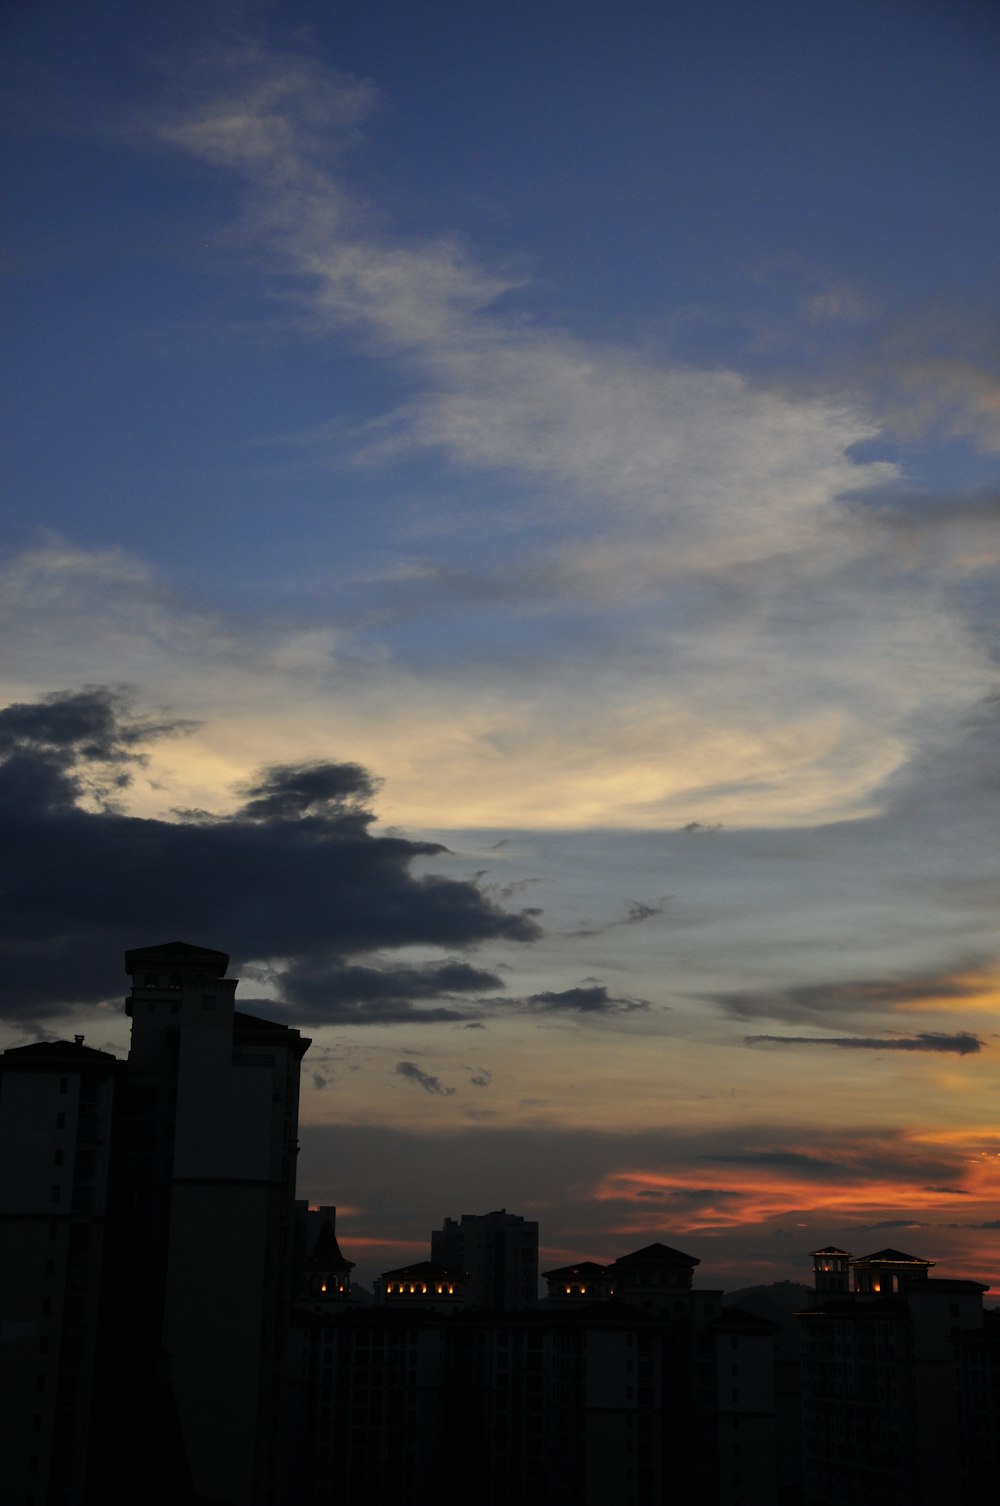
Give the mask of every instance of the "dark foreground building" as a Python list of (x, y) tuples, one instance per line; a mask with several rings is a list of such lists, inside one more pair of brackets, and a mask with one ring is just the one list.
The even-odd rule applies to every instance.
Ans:
[(4, 1413), (3, 1498), (13, 1506), (76, 1506), (135, 1495), (166, 1506), (203, 1500), (246, 1506), (285, 1501), (278, 1464), (289, 1299), (300, 1058), (309, 1044), (298, 1032), (236, 1011), (226, 953), (175, 942), (126, 953), (132, 1045), (126, 1062), (75, 1043), (45, 1043), (9, 1050), (0, 1057), (0, 1229), (5, 1277), (2, 1285)]
[(969, 1280), (930, 1278), (933, 1262), (888, 1248), (854, 1261), (849, 1252), (829, 1246), (814, 1253), (817, 1304), (800, 1315), (804, 1506), (939, 1506), (942, 1501), (980, 1506), (1000, 1500), (997, 1448), (1000, 1436), (1000, 1350), (995, 1315), (983, 1312), (985, 1284)]
[(306, 1506), (392, 1506), (467, 1502), (471, 1495), (488, 1506), (650, 1506), (680, 1499), (697, 1506), (775, 1506), (775, 1475), (771, 1324), (723, 1307), (721, 1292), (692, 1290), (693, 1258), (658, 1243), (604, 1266), (594, 1294), (561, 1270), (548, 1273), (550, 1297), (533, 1310), (507, 1313), (465, 1307), (463, 1274), (429, 1261), (383, 1274), (380, 1306), (352, 1310), (331, 1269), (326, 1301), (313, 1295), (296, 1309), (291, 1332), (296, 1455), (301, 1467), (297, 1498)]

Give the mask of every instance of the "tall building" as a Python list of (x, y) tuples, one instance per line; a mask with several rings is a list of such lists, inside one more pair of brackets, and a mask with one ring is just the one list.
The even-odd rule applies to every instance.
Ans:
[[(279, 1472), (279, 1435), (291, 1279), (299, 1068), (308, 1043), (298, 1032), (236, 1011), (226, 953), (178, 942), (126, 953), (132, 1038), (125, 1063), (75, 1042), (22, 1048), (3, 1053), (0, 1115), (13, 1129), (15, 1150), (3, 1165), (0, 1210), (15, 1270), (18, 1311), (10, 1316), (23, 1334), (21, 1374), (31, 1374), (35, 1407), (25, 1410), (25, 1435), (52, 1441), (36, 1451), (19, 1444), (18, 1506), (76, 1506), (113, 1499), (141, 1479), (143, 1500), (168, 1506), (204, 1501), (250, 1506), (284, 1502)], [(53, 1460), (46, 1482), (42, 1458)]]
[(70, 1506), (82, 1499), (90, 1438), (90, 1404), (95, 1381), (99, 1304), (106, 1235), (113, 1096), (118, 1060), (109, 1054), (86, 1047), (81, 1036), (73, 1042), (40, 1042), (0, 1054), (0, 1326), (0, 1412), (3, 1422), (2, 1474), (4, 1499), (19, 1506)]
[[(889, 1248), (853, 1261), (848, 1252), (828, 1247), (814, 1253), (817, 1302), (800, 1315), (804, 1502), (815, 1506), (935, 1506), (944, 1500), (979, 1506), (994, 1496), (980, 1493), (985, 1479), (997, 1484), (995, 1438), (997, 1390), (985, 1407), (973, 1408), (975, 1371), (992, 1372), (997, 1350), (993, 1331), (984, 1324), (983, 1295), (988, 1286), (972, 1280), (930, 1278), (932, 1262)], [(845, 1292), (842, 1278), (849, 1262), (853, 1273), (853, 1289)]]
[(538, 1294), (538, 1223), (500, 1209), (483, 1215), (462, 1214), (460, 1221), (445, 1217), (443, 1228), (431, 1233), (431, 1260), (452, 1271), (464, 1273), (466, 1301), (470, 1307), (496, 1312), (516, 1312), (535, 1306)]

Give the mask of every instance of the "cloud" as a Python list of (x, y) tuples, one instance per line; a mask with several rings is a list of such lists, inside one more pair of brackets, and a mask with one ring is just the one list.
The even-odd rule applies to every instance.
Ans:
[[(501, 478), (497, 501), (477, 508), (474, 525), (461, 492), (462, 526), (489, 531), (494, 568), (471, 567), (440, 502), (434, 547), (459, 559), (388, 557), (376, 592), (380, 613), (440, 610), (443, 586), (450, 616), (506, 607), (504, 632), (478, 654), (519, 664), (523, 695), (477, 713), (478, 668), (466, 678), (463, 750), (485, 824), (516, 800), (528, 821), (677, 825), (695, 806), (701, 828), (851, 815), (904, 756), (915, 710), (950, 711), (986, 680), (986, 667), (950, 604), (904, 568), (875, 520), (846, 499), (898, 480), (895, 464), (858, 458), (878, 428), (861, 402), (762, 390), (731, 370), (694, 369), (528, 319), (525, 276), (477, 257), (455, 239), (394, 236), (345, 186), (341, 153), (371, 102), (370, 89), (300, 58), (256, 52), (226, 55), (202, 98), (162, 125), (162, 138), (245, 184), (244, 237), (295, 296), (295, 318), (314, 335), (350, 338), (405, 375), (408, 397), (390, 412), (372, 415), (357, 442), (355, 465), (388, 466), (419, 452), (462, 472)], [(594, 640), (624, 613), (629, 631), (613, 630), (619, 655), (636, 674), (626, 695), (617, 662), (595, 672)], [(537, 656), (527, 686), (521, 621), (544, 615), (555, 666)], [(488, 758), (498, 747), (534, 751), (534, 781), (509, 762), (500, 773)], [(346, 464), (343, 424), (336, 424), (336, 460)], [(896, 673), (903, 642), (910, 673)]]
[(873, 1232), (878, 1230), (895, 1229), (916, 1229), (926, 1226), (918, 1221), (906, 1219), (892, 1219), (877, 1221), (860, 1227), (863, 1232)]
[(522, 1001), (522, 1007), (529, 1013), (550, 1015), (573, 1014), (584, 1016), (612, 1016), (647, 1010), (650, 1004), (645, 1000), (611, 996), (604, 984), (590, 984), (564, 990), (537, 993)]
[[(219, 810), (245, 760), (281, 764), (288, 756), (283, 727), (303, 726), (302, 759), (320, 760), (331, 737), (389, 780), (382, 813), (411, 824), (633, 827), (796, 825), (866, 813), (889, 773), (903, 765), (927, 721), (949, 722), (992, 672), (956, 601), (913, 569), (883, 518), (856, 498), (890, 495), (896, 467), (858, 458), (877, 430), (865, 403), (764, 392), (733, 371), (699, 369), (574, 335), (525, 314), (531, 292), (522, 273), (476, 256), (455, 238), (420, 239), (394, 233), (345, 186), (344, 156), (377, 96), (370, 85), (327, 71), (312, 58), (245, 47), (203, 59), (181, 112), (162, 122), (162, 140), (244, 185), (247, 267), (275, 277), (276, 301), (305, 339), (351, 340), (405, 383), (406, 401), (348, 431), (335, 413), (307, 441), (316, 464), (336, 465), (347, 491), (362, 470), (414, 455), (442, 461), (433, 518), (417, 506), (384, 530), (365, 580), (320, 560), (309, 582), (323, 620), (295, 628), (264, 610), (241, 617), (178, 598), (141, 565), (112, 550), (90, 557), (56, 540), (8, 567), (9, 621), (21, 629), (15, 692), (108, 673), (155, 687), (156, 698), (212, 721), (197, 743), (203, 780), (186, 802)], [(410, 614), (444, 613), (450, 639), (468, 647), (460, 667), (414, 664)], [(330, 605), (332, 574), (351, 608)], [(489, 497), (470, 513), (468, 481)]]
[[(24, 1021), (113, 996), (121, 988), (116, 966), (125, 947), (173, 936), (227, 946), (237, 963), (269, 963), (273, 981), (284, 982), (303, 1022), (345, 1012), (353, 1019), (462, 1018), (460, 1010), (421, 1014), (418, 1002), (439, 993), (458, 994), (503, 985), (495, 974), (452, 957), (418, 967), (377, 967), (349, 959), (416, 944), (453, 948), (494, 940), (529, 942), (540, 934), (535, 920), (500, 909), (471, 882), (412, 872), (414, 861), (442, 854), (441, 844), (372, 833), (374, 816), (365, 803), (375, 784), (359, 765), (333, 762), (275, 766), (250, 784), (244, 805), (225, 817), (197, 811), (169, 821), (124, 815), (104, 798), (109, 784), (120, 793), (148, 742), (179, 730), (176, 722), (132, 717), (125, 697), (102, 688), (49, 696), (34, 705), (14, 704), (0, 715), (0, 833), (10, 869), (0, 930), (0, 1010)], [(95, 790), (100, 798), (95, 810), (84, 803)]]
[[(714, 1286), (723, 1267), (770, 1281), (789, 1275), (809, 1279), (809, 1250), (830, 1242), (855, 1251), (864, 1247), (861, 1226), (888, 1219), (935, 1225), (934, 1247), (925, 1251), (946, 1274), (996, 1273), (997, 1251), (973, 1260), (969, 1240), (946, 1229), (959, 1201), (959, 1183), (962, 1220), (992, 1221), (996, 1209), (997, 1171), (970, 1163), (965, 1145), (936, 1146), (882, 1124), (854, 1121), (846, 1137), (842, 1125), (720, 1122), (697, 1134), (679, 1120), (636, 1133), (616, 1133), (590, 1126), (540, 1126), (530, 1107), (519, 1126), (466, 1124), (459, 1136), (447, 1124), (411, 1127), (407, 1134), (381, 1122), (304, 1125), (298, 1185), (313, 1201), (357, 1204), (372, 1209), (366, 1218), (351, 1221), (351, 1232), (372, 1239), (409, 1236), (434, 1225), (442, 1208), (479, 1207), (483, 1187), (491, 1187), (497, 1203), (540, 1220), (542, 1241), (551, 1267), (581, 1258), (610, 1259), (658, 1239), (699, 1255), (704, 1280)], [(805, 1165), (784, 1162), (804, 1142), (815, 1150)], [(378, 1209), (370, 1207), (373, 1181), (383, 1190)], [(787, 1230), (774, 1250), (771, 1240), (777, 1230)], [(927, 1182), (945, 1190), (926, 1191)]]
[(455, 1089), (444, 1086), (439, 1078), (422, 1070), (412, 1061), (404, 1060), (396, 1064), (395, 1073), (416, 1083), (427, 1092), (435, 1095), (446, 1096), (452, 1095)]
[(562, 933), (565, 939), (594, 937), (618, 928), (635, 926), (663, 914), (667, 903), (671, 896), (663, 896), (652, 904), (639, 901), (630, 902), (623, 917), (597, 926), (578, 929)]
[[(504, 986), (503, 980), (495, 973), (452, 958), (436, 963), (403, 966), (387, 964), (378, 966), (327, 959), (306, 959), (286, 965), (281, 975), (281, 988), (290, 1014), (313, 1023), (387, 1024), (409, 1020), (425, 1022), (465, 1021), (476, 1012), (469, 1008), (439, 1002), (465, 994), (474, 994)], [(427, 1007), (427, 1001), (435, 1001), (434, 1007)]]
[(881, 1011), (901, 1012), (930, 1006), (945, 1007), (952, 1001), (973, 1000), (982, 990), (982, 979), (965, 970), (941, 973), (917, 974), (902, 977), (849, 979), (793, 985), (775, 989), (721, 992), (702, 996), (736, 1019), (774, 1018), (789, 1022), (814, 1022), (818, 1019), (844, 1017)]
[(469, 1079), (470, 1085), (480, 1087), (487, 1087), (491, 1085), (493, 1079), (491, 1073), (485, 1068), (475, 1068), (463, 1064), (463, 1070), (467, 1071), (470, 1075)]
[(948, 1034), (933, 1032), (922, 1032), (916, 1036), (887, 1038), (863, 1037), (830, 1038), (757, 1035), (744, 1037), (747, 1044), (763, 1044), (803, 1046), (830, 1046), (846, 1049), (862, 1049), (886, 1051), (952, 1053), (962, 1055), (980, 1053), (984, 1043), (976, 1036), (967, 1032)]

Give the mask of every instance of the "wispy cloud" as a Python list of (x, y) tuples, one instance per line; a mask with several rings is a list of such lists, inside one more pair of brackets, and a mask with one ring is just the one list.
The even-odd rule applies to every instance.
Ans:
[[(358, 453), (370, 462), (390, 463), (416, 450), (442, 456), (466, 470), (505, 475), (503, 510), (485, 505), (476, 516), (500, 546), (488, 598), (514, 607), (533, 573), (546, 584), (532, 611), (642, 611), (644, 622), (630, 622), (635, 656), (669, 660), (670, 675), (647, 699), (587, 667), (586, 716), (575, 690), (560, 695), (542, 662), (529, 694), (482, 735), (503, 745), (533, 748), (537, 765), (557, 723), (577, 755), (562, 754), (529, 818), (538, 820), (558, 788), (584, 822), (676, 819), (698, 799), (705, 823), (808, 819), (850, 811), (905, 755), (903, 728), (915, 709), (960, 705), (964, 689), (938, 667), (963, 661), (976, 684), (975, 656), (944, 602), (910, 579), (872, 521), (843, 499), (893, 480), (894, 466), (851, 458), (875, 427), (859, 405), (840, 398), (794, 398), (749, 385), (737, 372), (669, 364), (524, 318), (524, 274), (490, 266), (453, 239), (394, 238), (343, 185), (328, 135), (351, 137), (372, 99), (366, 87), (293, 57), (220, 58), (220, 80), (201, 104), (162, 126), (167, 141), (245, 180), (248, 191), (244, 236), (297, 284), (300, 317), (327, 335), (350, 327), (377, 357), (407, 368), (411, 394), (399, 407), (372, 420)], [(437, 593), (446, 563), (427, 560), (419, 574)], [(906, 641), (911, 673), (896, 673), (899, 645)], [(566, 635), (561, 679), (576, 656)]]
[(583, 938), (592, 938), (616, 929), (636, 926), (663, 915), (670, 896), (664, 896), (654, 903), (634, 901), (627, 906), (625, 916), (590, 927), (584, 927), (563, 933), (564, 939)]
[[(767, 1018), (800, 1023), (838, 1020), (857, 1016), (917, 1012), (949, 1012), (955, 1009), (976, 1009), (981, 1003), (996, 1008), (996, 982), (990, 975), (963, 965), (953, 971), (877, 978), (851, 978), (793, 985), (782, 988), (723, 992), (706, 997), (732, 1017), (744, 1020)], [(747, 1039), (769, 1040), (782, 1038), (758, 1036)], [(928, 1047), (902, 1047), (898, 1049), (933, 1049)], [(928, 1035), (917, 1039), (947, 1039)], [(970, 1039), (958, 1035), (953, 1039)]]
[(425, 1091), (433, 1095), (444, 1096), (449, 1096), (454, 1093), (454, 1089), (443, 1085), (440, 1078), (421, 1069), (414, 1062), (407, 1060), (398, 1062), (395, 1068), (395, 1073), (415, 1083)]

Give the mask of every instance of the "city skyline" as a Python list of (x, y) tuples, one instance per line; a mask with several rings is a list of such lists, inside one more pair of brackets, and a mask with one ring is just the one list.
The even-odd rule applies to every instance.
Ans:
[(693, 1248), (726, 1286), (795, 1278), (812, 1247), (909, 1247), (1000, 1289), (997, 814), (996, 459), (1000, 444), (996, 165), (1000, 27), (983, 6), (911, 1), (663, 7), (620, 16), (604, 4), (179, 5), (147, 17), (111, 2), (97, 19), (57, 0), (5, 20), (12, 245), (5, 279), (14, 359), (8, 373), (0, 815), (15, 869), (3, 934), (5, 1046), (60, 1036), (123, 1054), (121, 950), (179, 939), (232, 952), (240, 1008), (302, 1028), (315, 1042), (304, 1060), (299, 1196), (338, 1207), (338, 1237), (364, 1280), (422, 1250), (441, 1218), (505, 1207), (541, 1224), (544, 1267), (663, 1241)]

